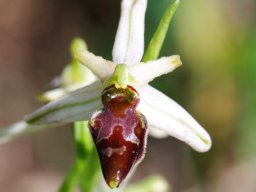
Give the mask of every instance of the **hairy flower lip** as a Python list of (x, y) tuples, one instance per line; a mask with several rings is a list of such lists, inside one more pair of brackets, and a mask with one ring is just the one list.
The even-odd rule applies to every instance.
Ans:
[(147, 138), (147, 122), (143, 114), (137, 111), (137, 105), (140, 99), (139, 99), (137, 91), (131, 86), (126, 86), (125, 88), (117, 87), (113, 84), (103, 90), (102, 96), (103, 110), (93, 114), (89, 121), (89, 125), (92, 136), (98, 152), (104, 177), (110, 188), (117, 188), (127, 176), (130, 171), (144, 156), (146, 145), (145, 139)]

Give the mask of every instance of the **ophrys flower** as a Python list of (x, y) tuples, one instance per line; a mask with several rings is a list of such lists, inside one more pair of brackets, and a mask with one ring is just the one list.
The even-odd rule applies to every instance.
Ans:
[[(91, 128), (93, 135), (95, 132), (94, 140), (100, 154), (102, 167), (107, 183), (112, 187), (116, 187), (134, 166), (142, 158), (145, 149), (146, 127), (146, 122), (142, 114), (144, 114), (148, 122), (149, 132), (161, 135), (171, 135), (185, 142), (198, 151), (203, 152), (208, 150), (211, 145), (211, 140), (208, 134), (183, 108), (159, 91), (148, 85), (154, 78), (172, 71), (177, 67), (181, 65), (180, 57), (176, 55), (155, 60), (157, 55), (151, 53), (160, 44), (163, 39), (163, 30), (159, 30), (154, 37), (144, 58), (145, 62), (141, 62), (144, 50), (144, 20), (147, 3), (147, 0), (123, 0), (120, 20), (113, 50), (113, 61), (109, 61), (93, 54), (85, 49), (77, 49), (74, 54), (77, 60), (86, 66), (98, 77), (98, 81), (75, 91), (71, 92), (60, 98), (44, 106), (33, 113), (25, 117), (25, 120), (17, 123), (0, 131), (0, 140), (4, 142), (21, 135), (41, 129), (58, 126), (71, 122), (91, 119)], [(130, 108), (132, 113), (127, 117), (134, 119), (135, 123), (142, 132), (136, 135), (133, 129), (125, 123), (115, 129), (110, 129), (111, 127), (105, 119), (108, 118), (111, 120), (115, 119), (112, 112), (110, 116), (106, 111), (109, 107), (110, 100), (105, 100), (108, 94), (114, 90), (112, 96), (119, 92), (122, 93), (120, 97), (127, 101), (127, 92), (132, 92), (136, 97), (130, 101), (136, 103), (135, 108), (131, 108), (127, 105), (125, 109)], [(128, 131), (128, 137), (134, 134), (137, 136), (130, 140), (140, 140), (137, 146), (130, 147), (124, 142), (119, 145), (112, 146), (112, 141), (122, 141), (125, 130)], [(116, 160), (120, 161), (121, 157), (129, 147), (131, 148), (129, 155), (125, 160), (130, 160), (129, 168), (117, 167), (110, 165)], [(171, 16), (179, 1), (176, 1), (162, 21), (164, 24)], [(102, 149), (101, 142), (97, 143), (99, 135), (105, 133), (105, 137), (99, 136), (100, 140), (107, 143)], [(115, 102), (115, 106), (121, 110), (122, 104)], [(118, 179), (118, 171), (123, 171), (122, 178)], [(97, 120), (104, 123), (97, 128)], [(113, 159), (116, 154), (121, 156), (117, 159)], [(102, 156), (109, 157), (108, 162)], [(96, 112), (104, 108), (104, 112)], [(134, 151), (138, 154), (131, 156)], [(107, 135), (105, 130), (111, 131)], [(136, 104), (139, 97), (140, 103)], [(107, 142), (106, 139), (112, 140)], [(101, 103), (101, 95), (103, 99)]]

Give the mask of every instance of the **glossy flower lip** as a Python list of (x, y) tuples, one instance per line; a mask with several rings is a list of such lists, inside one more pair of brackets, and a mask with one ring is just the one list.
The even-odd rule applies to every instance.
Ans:
[(125, 88), (117, 88), (113, 85), (104, 89), (102, 96), (102, 102), (104, 106), (103, 110), (95, 112), (90, 119), (89, 125), (99, 156), (104, 177), (106, 181), (111, 188), (117, 188), (126, 177), (133, 167), (141, 161), (145, 153), (147, 134), (147, 122), (144, 116), (136, 109), (139, 102), (139, 96), (137, 92), (133, 87), (129, 86)]
[(209, 135), (195, 119), (179, 105), (159, 91), (151, 87), (147, 84), (156, 77), (170, 72), (181, 65), (180, 57), (176, 56), (164, 57), (157, 60), (149, 61), (144, 63), (140, 61), (143, 55), (144, 43), (144, 20), (147, 0), (122, 0), (122, 11), (113, 51), (113, 61), (108, 61), (86, 50), (78, 49), (75, 55), (78, 60), (87, 67), (97, 76), (99, 80), (87, 86), (69, 93), (62, 97), (44, 106), (33, 113), (25, 117), (24, 121), (19, 122), (0, 130), (0, 142), (4, 143), (14, 138), (39, 130), (45, 129), (62, 125), (70, 122), (89, 119), (93, 111), (97, 111), (103, 107), (100, 100), (102, 88), (102, 83), (111, 76), (117, 64), (123, 63), (127, 65), (129, 73), (135, 81), (136, 87), (141, 97), (141, 102), (138, 107), (148, 120), (149, 130), (156, 130), (158, 135), (164, 136), (168, 135), (173, 136), (185, 142), (194, 149), (200, 152), (204, 152), (210, 149), (211, 145), (211, 139)]

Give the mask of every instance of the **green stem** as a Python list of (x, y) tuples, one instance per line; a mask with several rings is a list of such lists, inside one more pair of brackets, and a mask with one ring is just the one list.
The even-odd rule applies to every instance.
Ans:
[(178, 7), (180, 1), (179, 0), (175, 0), (175, 2), (171, 4), (170, 5), (167, 9), (163, 16), (157, 29), (153, 36), (145, 53), (143, 59), (144, 62), (157, 59), (158, 57), (164, 41), (169, 27), (170, 22), (175, 12)]
[[(79, 185), (81, 192), (91, 192), (93, 188), (94, 184), (94, 179), (90, 179), (95, 177), (95, 175), (97, 172), (94, 167), (95, 162), (97, 162), (97, 155), (95, 159), (95, 152), (96, 150), (93, 144), (93, 143), (88, 127), (88, 122), (84, 121), (86, 122), (75, 122), (74, 125), (74, 135), (76, 151), (76, 159), (75, 164), (71, 169), (65, 179), (59, 191), (60, 192), (73, 192), (75, 188)], [(84, 179), (84, 178), (86, 174), (86, 178), (91, 178), (89, 179)], [(87, 182), (82, 182), (85, 180)], [(83, 185), (80, 183), (84, 183)]]
[(98, 180), (99, 176), (100, 166), (98, 158), (98, 156), (96, 148), (94, 148), (94, 149), (91, 153), (90, 157), (88, 159), (84, 170), (82, 176), (81, 174), (79, 185), (82, 192), (92, 192)]
[(97, 152), (92, 139), (88, 126), (88, 122), (76, 122), (75, 125), (75, 136), (77, 152), (78, 155), (77, 158), (80, 163), (81, 167), (80, 168), (80, 175), (78, 183), (80, 188), (81, 192), (91, 192), (95, 186), (95, 182), (98, 177), (99, 169), (100, 168), (98, 158)]
[(93, 143), (88, 126), (88, 122), (87, 121), (83, 121), (81, 122), (75, 122), (74, 125), (74, 136), (76, 148), (77, 159), (82, 161), (86, 160), (93, 148)]
[(75, 162), (75, 164), (71, 169), (67, 175), (59, 191), (60, 192), (73, 192), (75, 187), (76, 187), (77, 184), (79, 179), (79, 170), (77, 165)]

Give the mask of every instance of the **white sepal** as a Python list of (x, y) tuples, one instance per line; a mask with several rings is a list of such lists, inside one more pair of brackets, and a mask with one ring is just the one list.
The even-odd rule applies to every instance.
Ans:
[(68, 94), (63, 97), (48, 104), (40, 108), (31, 114), (25, 117), (25, 120), (29, 123), (35, 125), (45, 124), (58, 123), (68, 123), (76, 121), (81, 121), (89, 119), (92, 112), (101, 108), (102, 108), (101, 99), (102, 84), (99, 82), (95, 82), (95, 83), (77, 90)]
[(199, 152), (205, 152), (209, 150), (211, 146), (211, 139), (209, 135), (190, 114), (179, 105), (175, 102), (166, 96), (162, 93), (150, 86), (144, 86), (140, 91), (141, 103), (140, 101), (139, 107), (140, 111), (145, 115), (148, 121), (149, 127), (152, 126), (159, 129), (180, 140), (183, 141), (189, 145), (194, 149)]
[(144, 33), (145, 19), (145, 15), (147, 4), (147, 0), (122, 0), (121, 7), (121, 14), (118, 28), (112, 53), (113, 57), (113, 61), (118, 64), (125, 64), (129, 65), (138, 64), (143, 56), (144, 50)]
[(154, 127), (151, 125), (149, 127), (149, 135), (155, 138), (156, 138), (160, 139), (165, 138), (169, 136), (169, 134), (159, 129)]

